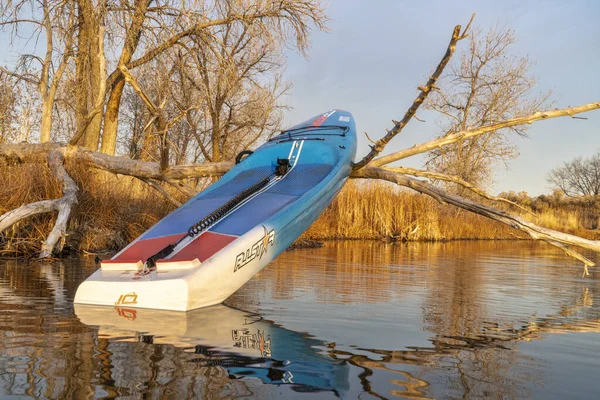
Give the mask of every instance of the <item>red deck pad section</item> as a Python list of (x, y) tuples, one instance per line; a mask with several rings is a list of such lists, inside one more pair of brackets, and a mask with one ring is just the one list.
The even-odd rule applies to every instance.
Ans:
[(322, 125), (328, 118), (336, 112), (336, 110), (334, 110), (329, 112), (328, 112), (319, 116), (313, 121), (312, 126), (314, 127), (318, 127)]
[(211, 232), (205, 232), (171, 258), (164, 260), (159, 260), (160, 262), (179, 261), (183, 261), (192, 260), (196, 258), (203, 262), (219, 251), (227, 245), (237, 239), (237, 236), (224, 235)]
[(168, 245), (174, 243), (187, 234), (188, 233), (182, 233), (161, 237), (137, 241), (116, 258), (109, 260), (105, 260), (101, 261), (108, 264), (112, 263), (135, 262), (140, 260), (144, 261)]

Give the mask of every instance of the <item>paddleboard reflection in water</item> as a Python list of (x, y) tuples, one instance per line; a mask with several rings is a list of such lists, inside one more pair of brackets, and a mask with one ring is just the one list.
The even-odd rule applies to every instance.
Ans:
[[(226, 369), (231, 378), (257, 378), (266, 384), (289, 385), (293, 391), (330, 391), (341, 398), (348, 390), (349, 367), (346, 362), (332, 359), (325, 354), (326, 343), (303, 334), (286, 329), (256, 314), (221, 305), (196, 310), (185, 313), (161, 310), (141, 309), (122, 307), (106, 307), (75, 304), (75, 313), (84, 324), (98, 327), (98, 337), (119, 341), (135, 341), (155, 345), (171, 345), (191, 354), (188, 360), (209, 367), (213, 366)], [(123, 369), (117, 363), (133, 364), (131, 359), (115, 354), (111, 364), (117, 369)]]

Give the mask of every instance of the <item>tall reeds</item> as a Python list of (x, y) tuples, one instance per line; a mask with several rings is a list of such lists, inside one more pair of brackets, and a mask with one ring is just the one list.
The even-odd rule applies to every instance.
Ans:
[(454, 207), (441, 205), (429, 197), (402, 190), (386, 183), (374, 182), (360, 182), (350, 181), (344, 188), (328, 208), (302, 237), (306, 239), (322, 240), (327, 239), (375, 239), (388, 238), (394, 240), (429, 240), (434, 241), (454, 239), (504, 239), (521, 237), (509, 228), (480, 216), (459, 210)]
[[(458, 239), (505, 239), (526, 238), (526, 236), (503, 225), (474, 214), (441, 204), (426, 196), (417, 194), (380, 182), (350, 181), (321, 216), (301, 238), (316, 240), (339, 239), (381, 239), (415, 241), (436, 241)], [(73, 252), (117, 251), (173, 210), (174, 206), (151, 187), (133, 178), (114, 175), (75, 165), (67, 165), (68, 170), (80, 188), (79, 201), (73, 211), (65, 241), (65, 250)], [(600, 202), (593, 199), (574, 200), (564, 199), (556, 200), (548, 196), (532, 199), (526, 196), (514, 200), (536, 212), (538, 217), (523, 216), (541, 225), (595, 239), (600, 238), (598, 229)], [(60, 185), (44, 164), (19, 164), (0, 166), (0, 215), (24, 204), (62, 196)], [(23, 255), (36, 255), (52, 227), (56, 216), (49, 214), (42, 214), (20, 222), (0, 235), (0, 256)], [(171, 187), (164, 187), (182, 202), (186, 199)]]
[[(78, 202), (72, 212), (65, 241), (65, 250), (74, 252), (85, 251), (92, 252), (105, 250), (115, 251), (120, 249), (163, 217), (175, 207), (150, 187), (134, 178), (119, 176), (75, 165), (67, 165), (68, 171), (79, 187)], [(54, 199), (61, 196), (61, 186), (44, 163), (34, 164), (2, 165), (0, 169), (0, 215), (24, 204), (47, 199)], [(19, 222), (0, 235), (0, 256), (23, 255), (33, 256), (37, 254), (54, 223), (57, 214), (41, 214)], [(175, 197), (180, 194), (172, 193)]]

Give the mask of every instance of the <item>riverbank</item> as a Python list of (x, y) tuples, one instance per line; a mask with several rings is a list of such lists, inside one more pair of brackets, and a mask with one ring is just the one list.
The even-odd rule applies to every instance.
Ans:
[[(314, 224), (302, 235), (301, 239), (319, 240), (338, 239), (386, 239), (408, 241), (422, 241), (520, 239), (530, 239), (530, 237), (503, 224), (449, 205), (441, 204), (430, 197), (399, 189), (387, 183), (350, 181), (334, 201)], [(516, 207), (503, 203), (494, 206), (515, 214), (542, 226), (591, 239), (600, 239), (598, 224), (600, 216), (600, 199), (572, 199), (557, 195), (532, 198), (525, 193), (510, 192), (501, 195), (531, 212), (526, 212)]]
[[(393, 241), (438, 241), (476, 239), (528, 239), (523, 234), (495, 221), (447, 205), (443, 205), (428, 197), (403, 190), (386, 183), (350, 181), (323, 214), (299, 239), (296, 245), (301, 247), (332, 239), (381, 239)], [(116, 252), (177, 207), (154, 189), (139, 180), (91, 170), (74, 165), (67, 165), (80, 190), (79, 201), (75, 207), (63, 242), (65, 254), (74, 253)], [(541, 225), (592, 239), (600, 239), (598, 228), (599, 203), (593, 199), (571, 200), (555, 196), (543, 196), (533, 199), (522, 193), (509, 195), (511, 200), (536, 213), (537, 217), (507, 206), (503, 208)], [(24, 204), (60, 197), (61, 185), (44, 165), (9, 165), (0, 170), (0, 215)], [(0, 234), (0, 256), (36, 255), (53, 225), (56, 215), (42, 214), (26, 219)], [(186, 198), (176, 188), (164, 186), (164, 190), (182, 203)], [(198, 182), (198, 188), (208, 183)]]

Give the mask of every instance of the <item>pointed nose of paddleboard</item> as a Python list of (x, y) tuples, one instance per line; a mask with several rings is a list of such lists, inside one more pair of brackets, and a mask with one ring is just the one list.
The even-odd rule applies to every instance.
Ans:
[(290, 128), (290, 130), (308, 127), (344, 126), (349, 127), (354, 132), (355, 124), (354, 118), (350, 112), (339, 109), (334, 109), (315, 116), (305, 121)]

